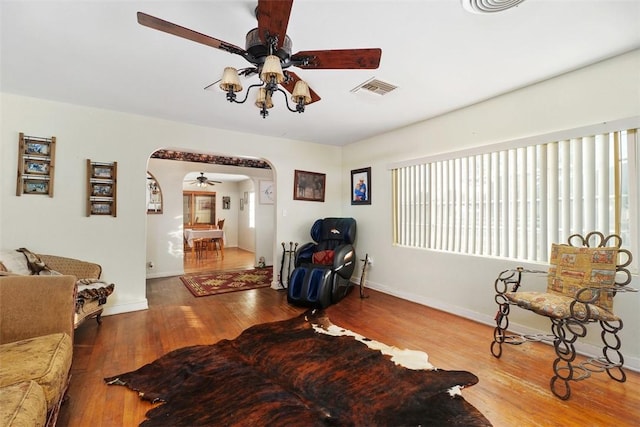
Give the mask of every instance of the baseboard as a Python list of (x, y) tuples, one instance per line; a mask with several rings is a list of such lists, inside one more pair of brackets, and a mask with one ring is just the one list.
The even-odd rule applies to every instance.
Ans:
[(147, 279), (162, 278), (166, 277), (181, 276), (185, 274), (183, 268), (182, 270), (170, 271), (161, 272), (147, 273), (146, 278)]
[(105, 307), (103, 312), (103, 316), (113, 315), (137, 311), (148, 310), (148, 300), (145, 298), (144, 300), (123, 304), (119, 304), (111, 306)]
[[(461, 307), (442, 303), (441, 301), (435, 300), (424, 296), (411, 293), (403, 292), (375, 283), (367, 281), (367, 287), (374, 290), (406, 300), (459, 316), (471, 320), (493, 327), (495, 327), (495, 320), (493, 315), (488, 315), (465, 309)], [(576, 353), (589, 357), (600, 357), (602, 354), (602, 348), (589, 344), (575, 342)], [(510, 323), (510, 331), (517, 334), (547, 334), (551, 331), (544, 331), (535, 329), (522, 325), (514, 323)], [(625, 355), (624, 364), (625, 368), (636, 372), (640, 372), (640, 358), (636, 357), (629, 357)]]

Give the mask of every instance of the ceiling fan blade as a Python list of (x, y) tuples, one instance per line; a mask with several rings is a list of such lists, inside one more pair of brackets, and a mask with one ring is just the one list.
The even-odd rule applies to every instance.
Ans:
[[(293, 93), (294, 88), (297, 81), (302, 79), (293, 72), (287, 70), (287, 74), (291, 77), (289, 80), (282, 83), (281, 84), (289, 93)], [(320, 96), (312, 89), (310, 87), (309, 90), (311, 96), (311, 100), (310, 104), (315, 102), (321, 100)]]
[(292, 55), (292, 61), (297, 61), (308, 57), (310, 62), (306, 65), (296, 65), (300, 68), (307, 69), (376, 69), (379, 65), (382, 51), (378, 48), (369, 48), (365, 49), (348, 49), (328, 50), (302, 51)]
[(173, 23), (164, 20), (138, 11), (137, 16), (138, 23), (144, 26), (183, 38), (231, 53), (246, 56), (247, 52), (243, 49), (239, 47), (221, 40), (216, 39)]
[(293, 0), (258, 0), (257, 12), (259, 36), (263, 42), (267, 42), (267, 35), (273, 36), (277, 36), (277, 42), (276, 49), (280, 49), (283, 45), (285, 38), (289, 19), (293, 3)]

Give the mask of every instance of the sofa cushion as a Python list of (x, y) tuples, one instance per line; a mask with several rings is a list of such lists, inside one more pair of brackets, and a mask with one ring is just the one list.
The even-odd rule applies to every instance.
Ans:
[(42, 387), (34, 381), (27, 381), (0, 388), (0, 425), (8, 427), (36, 427), (45, 426), (47, 419), (47, 407), (45, 395)]
[(72, 341), (69, 335), (62, 333), (57, 333), (0, 345), (0, 387), (12, 385), (31, 380), (37, 382), (43, 389), (47, 404), (47, 409), (51, 410), (62, 396), (66, 388), (72, 360)]

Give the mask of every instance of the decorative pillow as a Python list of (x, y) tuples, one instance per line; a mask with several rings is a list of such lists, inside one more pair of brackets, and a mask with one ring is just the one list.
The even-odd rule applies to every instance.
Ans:
[[(553, 244), (551, 253), (547, 292), (565, 295), (573, 298), (579, 290), (588, 287), (598, 288), (607, 287), (613, 287), (615, 283), (617, 254), (619, 248), (611, 247), (587, 248)], [(595, 304), (608, 311), (613, 312), (613, 296), (611, 292), (601, 292), (599, 297)], [(590, 293), (583, 293), (581, 299), (590, 297)]]
[(314, 264), (328, 265), (332, 265), (333, 264), (334, 256), (334, 251), (332, 250), (323, 250), (325, 251), (320, 251), (313, 253), (312, 260)]
[(7, 271), (17, 274), (24, 275), (30, 275), (31, 273), (28, 267), (27, 261), (25, 256), (21, 253), (15, 250), (2, 250), (0, 253), (0, 260), (4, 265)]

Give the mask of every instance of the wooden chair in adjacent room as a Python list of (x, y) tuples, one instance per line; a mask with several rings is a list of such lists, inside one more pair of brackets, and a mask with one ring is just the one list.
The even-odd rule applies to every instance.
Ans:
[[(217, 255), (219, 249), (221, 248), (221, 244), (223, 244), (222, 239), (223, 238), (214, 238), (210, 240)], [(225, 224), (225, 219), (221, 219), (217, 221), (217, 229), (219, 230), (223, 230), (224, 222)]]
[[(617, 235), (604, 236), (601, 232), (592, 232), (584, 236), (577, 234), (570, 236), (566, 245), (552, 244), (549, 272), (528, 270), (521, 268), (503, 271), (495, 281), (495, 298), (498, 308), (491, 351), (496, 358), (502, 357), (502, 344), (521, 344), (527, 341), (552, 341), (556, 354), (550, 386), (552, 393), (564, 401), (571, 396), (570, 382), (586, 379), (593, 373), (606, 371), (611, 378), (619, 382), (627, 381), (623, 369), (624, 359), (620, 350), (621, 340), (618, 334), (623, 327), (623, 320), (613, 312), (613, 297), (618, 293), (638, 291), (630, 287), (631, 274), (627, 267), (632, 263), (632, 254), (626, 249), (622, 249), (622, 239)], [(508, 332), (510, 306), (517, 306), (549, 318), (553, 335), (515, 335)], [(587, 324), (600, 323), (603, 356), (576, 363), (575, 341), (587, 335)], [(546, 274), (547, 283), (546, 292), (519, 292), (522, 278), (531, 273)]]

